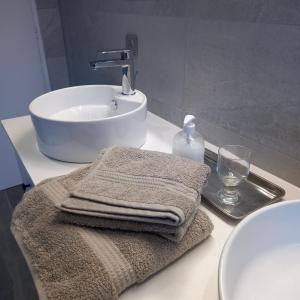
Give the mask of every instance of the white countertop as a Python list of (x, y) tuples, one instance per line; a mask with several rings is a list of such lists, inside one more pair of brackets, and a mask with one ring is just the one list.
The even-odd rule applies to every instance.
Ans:
[[(218, 300), (217, 274), (219, 257), (224, 244), (228, 236), (233, 229), (233, 225), (225, 221), (207, 209), (203, 208), (207, 213), (214, 224), (214, 230), (210, 238), (170, 266), (142, 284), (128, 289), (119, 299), (124, 300), (164, 300), (168, 299), (177, 300)], [(56, 161), (45, 156), (39, 152), (32, 123), (29, 116), (25, 116), (2, 121), (5, 129), (11, 141), (33, 184), (37, 184), (44, 179), (69, 173), (79, 167), (84, 166), (81, 164), (67, 163)], [(172, 140), (174, 136), (180, 129), (176, 126), (149, 112), (147, 119), (148, 131), (146, 144), (142, 147), (143, 149), (160, 151), (171, 153)], [(293, 185), (253, 165), (251, 165), (251, 171), (284, 188), (286, 192), (284, 200), (300, 199), (300, 188)], [(207, 142), (205, 147), (215, 152), (217, 151), (217, 147)]]

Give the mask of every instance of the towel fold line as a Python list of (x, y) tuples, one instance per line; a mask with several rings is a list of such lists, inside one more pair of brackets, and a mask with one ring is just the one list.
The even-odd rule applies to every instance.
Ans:
[[(173, 226), (178, 226), (182, 224), (185, 220), (185, 216), (183, 212), (175, 206), (158, 204), (157, 203), (149, 204), (140, 202), (128, 201), (121, 199), (112, 198), (105, 196), (95, 196), (87, 192), (83, 193), (78, 192), (75, 197), (71, 195), (67, 200), (61, 203), (61, 209), (65, 208), (77, 210), (85, 210), (84, 205), (91, 210), (94, 206), (94, 212), (98, 208), (104, 214), (111, 215), (115, 214), (119, 216), (129, 216), (134, 217), (143, 216), (147, 215), (147, 218), (157, 218), (168, 219), (172, 222), (166, 222), (175, 225)], [(76, 207), (80, 201), (83, 205), (79, 208)], [(120, 208), (127, 208), (125, 209), (121, 211)], [(88, 198), (90, 197), (94, 197), (94, 199)], [(196, 208), (197, 204), (192, 208)]]

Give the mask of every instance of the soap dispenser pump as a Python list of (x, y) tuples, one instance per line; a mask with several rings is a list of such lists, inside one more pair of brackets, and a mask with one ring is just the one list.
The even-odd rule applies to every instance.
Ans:
[(194, 121), (196, 116), (190, 115), (186, 115), (184, 119), (183, 126), (183, 130), (176, 134), (173, 140), (173, 154), (183, 157), (187, 158), (203, 163), (204, 161), (204, 152), (205, 148), (204, 145), (204, 141), (202, 137), (199, 133), (195, 131), (195, 125)]

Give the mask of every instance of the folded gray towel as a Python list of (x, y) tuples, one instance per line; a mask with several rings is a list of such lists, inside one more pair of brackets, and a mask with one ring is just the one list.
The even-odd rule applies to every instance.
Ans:
[(89, 174), (82, 179), (71, 193), (59, 207), (65, 213), (60, 216), (61, 221), (95, 227), (160, 233), (164, 236), (175, 241), (180, 241), (194, 217), (200, 202), (201, 190), (211, 169), (206, 165), (169, 154), (158, 152), (141, 150), (135, 148), (115, 147), (102, 152), (101, 156), (93, 166)]
[(84, 214), (79, 209), (69, 211), (65, 208), (63, 208), (63, 213), (58, 214), (58, 219), (60, 222), (73, 224), (83, 226), (98, 228), (103, 228), (117, 230), (121, 230), (137, 232), (150, 232), (158, 234), (163, 237), (175, 242), (180, 242), (185, 234), (187, 230), (194, 218), (197, 212), (197, 208), (196, 210), (186, 222), (179, 226), (172, 226), (163, 224), (148, 223), (133, 221), (121, 220), (105, 218), (99, 217), (99, 214), (94, 215), (93, 212), (85, 211)]
[(117, 299), (119, 294), (133, 284), (139, 283), (168, 265), (196, 245), (208, 237), (213, 227), (207, 215), (199, 210), (181, 243), (174, 243), (157, 235), (149, 233), (132, 233), (124, 231), (103, 230), (63, 224), (58, 221), (59, 210), (55, 206), (59, 205), (84, 176), (89, 172), (91, 166), (74, 172), (67, 176), (52, 179), (37, 186), (27, 193), (14, 211), (11, 228), (21, 246), (34, 275), (39, 281), (42, 292), (49, 300), (56, 299), (91, 299), (112, 300)]

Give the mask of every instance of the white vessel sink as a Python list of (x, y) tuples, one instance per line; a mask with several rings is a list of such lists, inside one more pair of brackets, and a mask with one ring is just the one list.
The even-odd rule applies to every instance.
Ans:
[(147, 102), (146, 96), (138, 90), (134, 95), (122, 95), (120, 86), (90, 85), (87, 86), (79, 86), (62, 89), (50, 92), (39, 97), (32, 101), (29, 107), (32, 119), (36, 132), (38, 144), (40, 151), (46, 155), (52, 158), (63, 161), (80, 163), (84, 163), (93, 161), (101, 149), (109, 146), (118, 145), (136, 147), (140, 147), (145, 143), (146, 135), (146, 124)]
[(299, 283), (300, 273), (300, 200), (291, 200), (271, 205), (258, 210), (247, 217), (236, 227), (226, 243), (221, 256), (219, 267), (219, 290), (220, 300), (280, 300), (284, 299), (293, 300), (300, 300), (300, 287)]

